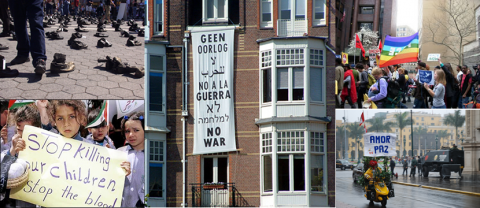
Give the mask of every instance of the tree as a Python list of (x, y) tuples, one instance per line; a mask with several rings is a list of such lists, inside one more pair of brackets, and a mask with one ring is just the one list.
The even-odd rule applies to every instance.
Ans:
[(465, 116), (460, 115), (460, 110), (456, 110), (453, 114), (447, 114), (445, 117), (443, 124), (456, 127), (455, 128), (455, 144), (457, 145), (458, 132), (458, 128), (463, 126), (463, 125), (465, 122)]
[(336, 129), (336, 150), (339, 151), (340, 155), (336, 158), (343, 158), (344, 154), (342, 151), (343, 147), (344, 149), (345, 139), (345, 126), (337, 126)]
[(436, 10), (432, 16), (426, 18), (426, 23), (422, 32), (422, 35), (427, 42), (431, 42), (440, 45), (445, 46), (449, 51), (453, 52), (453, 56), (446, 56), (458, 62), (458, 66), (463, 64), (463, 44), (475, 39), (476, 23), (474, 13), (474, 5), (470, 4), (470, 0), (446, 0), (444, 1), (436, 1), (434, 6)]
[[(437, 137), (441, 139), (439, 140), (442, 141), (440, 140), (447, 137), (451, 135), (448, 133), (448, 130), (439, 130), (437, 133)], [(443, 143), (441, 142), (440, 142), (440, 146), (443, 146), (441, 144)]]
[(371, 125), (368, 130), (370, 132), (387, 132), (391, 131), (391, 126), (393, 126), (393, 122), (387, 122), (383, 123), (384, 121), (384, 119), (379, 117), (374, 117), (369, 119), (368, 119), (365, 121), (371, 124)]
[[(368, 52), (369, 49), (373, 49), (378, 48), (378, 31), (373, 31), (370, 29), (366, 27), (362, 27), (360, 31), (357, 32), (358, 35), (366, 52)], [(360, 50), (361, 49), (356, 49), (356, 39), (355, 34), (354, 36), (350, 43), (348, 48), (347, 53), (352, 54), (356, 52), (356, 50)], [(362, 37), (363, 34), (363, 39)]]
[[(420, 126), (420, 127), (415, 128), (413, 131), (414, 135), (416, 135), (418, 139), (419, 145), (419, 147), (421, 142), (420, 138), (425, 138), (425, 136), (428, 132), (428, 129), (425, 127)], [(426, 150), (427, 148), (425, 145), (424, 149)], [(413, 143), (412, 146), (413, 148)]]
[(358, 160), (358, 157), (359, 143), (358, 143), (360, 138), (363, 138), (363, 135), (365, 132), (364, 128), (361, 126), (360, 126), (358, 122), (353, 122), (355, 123), (352, 123), (347, 126), (348, 132), (350, 136), (351, 137), (355, 139), (356, 147), (355, 153), (356, 157), (356, 160)]
[[(400, 129), (400, 139), (404, 137), (402, 137), (402, 132), (404, 128), (408, 125), (412, 125), (410, 124), (414, 121), (412, 121), (411, 117), (409, 117), (409, 112), (405, 112), (401, 113), (398, 113), (394, 115), (396, 122), (394, 125)], [(401, 150), (400, 150), (402, 153), (405, 147), (401, 144)], [(412, 149), (413, 151), (413, 148)]]

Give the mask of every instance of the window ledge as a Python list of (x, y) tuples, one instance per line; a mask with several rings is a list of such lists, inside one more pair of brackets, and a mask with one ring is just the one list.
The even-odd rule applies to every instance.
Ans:
[(275, 104), (283, 106), (284, 105), (304, 105), (306, 104), (305, 100), (300, 100), (302, 101), (277, 101), (277, 103)]
[(164, 33), (160, 33), (160, 34), (153, 35), (152, 38), (164, 38), (164, 36), (165, 38)]
[(278, 191), (278, 195), (305, 195), (308, 193), (305, 191)]
[(260, 30), (273, 30), (273, 27), (260, 27)]

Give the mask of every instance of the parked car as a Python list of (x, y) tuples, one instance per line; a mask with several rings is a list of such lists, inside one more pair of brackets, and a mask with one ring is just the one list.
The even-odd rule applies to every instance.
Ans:
[(354, 166), (354, 165), (346, 160), (342, 159), (338, 159), (340, 160), (336, 160), (336, 168), (340, 168), (342, 170), (349, 169), (353, 170)]
[(363, 174), (363, 170), (364, 164), (362, 163), (358, 164), (354, 169), (352, 175), (354, 182), (354, 183), (358, 181), (359, 179)]

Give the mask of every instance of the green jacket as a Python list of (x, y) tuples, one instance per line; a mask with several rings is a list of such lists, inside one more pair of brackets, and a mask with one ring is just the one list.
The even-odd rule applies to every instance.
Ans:
[(415, 159), (413, 159), (411, 163), (411, 167), (416, 167), (418, 164), (417, 160)]

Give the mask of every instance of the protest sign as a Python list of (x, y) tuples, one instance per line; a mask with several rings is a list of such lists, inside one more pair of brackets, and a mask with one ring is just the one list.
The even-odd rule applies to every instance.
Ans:
[(396, 136), (395, 134), (387, 133), (368, 133), (364, 134), (364, 156), (368, 156), (372, 157), (377, 156), (396, 156)]
[(370, 49), (369, 52), (369, 58), (370, 66), (374, 66), (374, 61), (376, 61), (376, 57), (380, 55), (380, 49)]
[(19, 158), (25, 160), (29, 165), (29, 173), (27, 183), (23, 186), (11, 190), (10, 197), (42, 206), (49, 207), (89, 207), (93, 206), (100, 207), (104, 206), (111, 207), (117, 207), (121, 206), (125, 177), (125, 172), (120, 165), (123, 161), (127, 161), (127, 153), (63, 137), (60, 135), (38, 128), (30, 126), (25, 126), (22, 137), (27, 147), (19, 153)]
[(419, 82), (423, 84), (423, 83), (427, 83), (429, 85), (434, 85), (435, 83), (435, 81), (433, 75), (433, 71), (423, 70), (419, 70)]
[(438, 61), (439, 57), (440, 59), (440, 54), (435, 54), (431, 53), (433, 54), (428, 54), (427, 61)]

